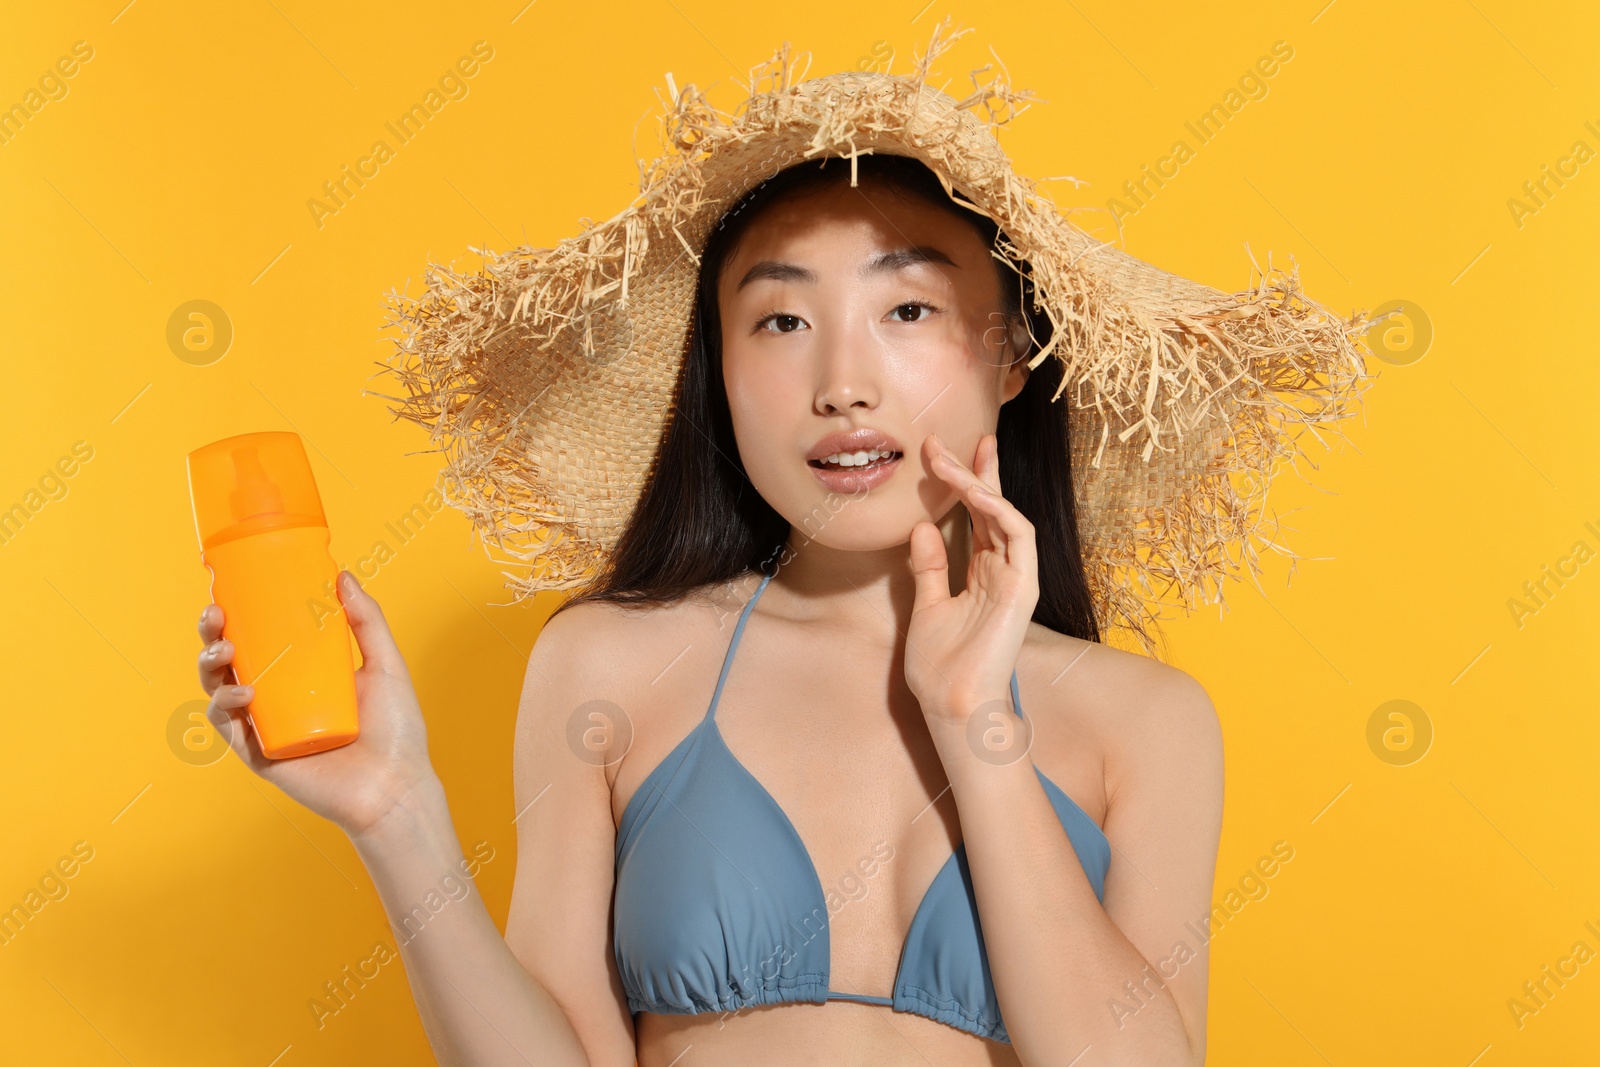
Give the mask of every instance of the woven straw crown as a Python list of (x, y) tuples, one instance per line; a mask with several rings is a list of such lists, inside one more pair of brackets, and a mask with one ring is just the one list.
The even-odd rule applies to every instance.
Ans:
[(446, 495), (485, 539), (524, 562), (526, 573), (504, 572), (515, 598), (588, 584), (625, 527), (662, 439), (686, 346), (700, 258), (712, 227), (747, 190), (784, 167), (809, 159), (843, 157), (854, 173), (855, 155), (872, 152), (914, 156), (999, 224), (1003, 257), (1030, 266), (1038, 303), (1055, 330), (1029, 365), (1062, 360), (1080, 541), (1102, 632), (1123, 627), (1151, 651), (1160, 598), (1176, 588), (1187, 611), (1195, 602), (1223, 603), (1222, 581), (1247, 565), (1254, 579), (1262, 546), (1292, 557), (1262, 509), (1276, 462), (1301, 453), (1293, 430), (1346, 418), (1369, 379), (1358, 339), (1373, 324), (1358, 314), (1344, 320), (1301, 295), (1297, 273), (1268, 268), (1248, 291), (1228, 294), (1157, 269), (1076, 228), (1027, 177), (1015, 173), (995, 134), (1034, 94), (974, 70), (975, 92), (959, 101), (927, 83), (932, 61), (955, 40), (942, 23), (910, 75), (851, 72), (796, 80), (787, 44), (751, 73), (748, 98), (732, 115), (715, 110), (693, 84), (673, 93), (661, 118), (666, 152), (641, 171), (641, 194), (624, 211), (552, 247), (488, 254), (476, 275), (431, 263), (419, 298), (388, 294), (397, 347), (385, 370), (407, 387), (392, 413), (429, 427), (446, 460)]

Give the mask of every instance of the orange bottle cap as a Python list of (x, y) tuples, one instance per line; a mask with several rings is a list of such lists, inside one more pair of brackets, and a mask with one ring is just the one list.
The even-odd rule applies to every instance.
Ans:
[(224, 542), (278, 528), (328, 525), (301, 436), (290, 431), (264, 431), (229, 437), (204, 446), (187, 454), (187, 466), (192, 507), (202, 551)]

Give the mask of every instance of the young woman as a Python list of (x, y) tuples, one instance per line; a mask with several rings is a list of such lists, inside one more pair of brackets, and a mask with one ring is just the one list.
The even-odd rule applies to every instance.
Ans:
[[(727, 215), (706, 248), (678, 411), (603, 582), (553, 615), (531, 655), (514, 753), (519, 859), (504, 938), (476, 894), (445, 909), (400, 948), (423, 1022), (441, 1064), (879, 1064), (1198, 1064), (1204, 1060), (1208, 953), (1189, 922), (1208, 913), (1221, 820), (1223, 768), (1219, 722), (1203, 689), (1183, 671), (1100, 644), (1075, 531), (1059, 361), (1025, 366), (1048, 323), (1025, 313), (1015, 274), (994, 259), (995, 223), (955, 205), (919, 161), (863, 155), (854, 188), (847, 167), (797, 164), (764, 183)], [(361, 651), (359, 741), (301, 760), (265, 761), (237, 720), (233, 747), (252, 769), (349, 832), (395, 924), (464, 861), (405, 665), (378, 605), (346, 572), (339, 590)], [(221, 609), (202, 615), (200, 673), (217, 721), (243, 715), (251, 690), (230, 683)], [(598, 724), (601, 749), (568, 743), (575, 725)], [(685, 499), (723, 501), (715, 522)]]

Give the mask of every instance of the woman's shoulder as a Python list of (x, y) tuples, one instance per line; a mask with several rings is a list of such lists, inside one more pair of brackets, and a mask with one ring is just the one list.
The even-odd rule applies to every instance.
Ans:
[[(610, 792), (614, 826), (637, 783), (631, 777), (634, 765), (653, 766), (691, 726), (704, 707), (706, 677), (713, 677), (735, 621), (755, 584), (746, 577), (704, 585), (672, 601), (659, 604), (633, 605), (601, 600), (578, 601), (554, 614), (540, 632), (528, 671), (530, 689), (541, 690), (548, 697), (538, 711), (545, 734), (581, 735), (597, 714), (617, 728), (606, 736), (619, 747), (619, 757), (596, 761)], [(619, 779), (633, 782), (619, 794)]]
[(735, 577), (710, 582), (689, 590), (672, 600), (648, 603), (635, 603), (598, 599), (583, 599), (559, 608), (548, 620), (540, 635), (541, 640), (548, 631), (557, 640), (588, 639), (634, 644), (682, 632), (684, 626), (711, 621), (714, 625), (730, 612), (738, 614), (753, 591), (753, 571)]
[(1091, 692), (1107, 696), (1112, 691), (1124, 693), (1129, 689), (1143, 690), (1199, 687), (1199, 682), (1182, 669), (1142, 654), (1064, 634), (1036, 623), (1030, 623), (1026, 648), (1032, 651), (1042, 670), (1053, 664), (1058, 672), (1069, 670), (1077, 673)]
[(1182, 759), (1184, 746), (1221, 741), (1216, 712), (1202, 684), (1188, 672), (1145, 655), (1073, 637), (1033, 624), (1018, 675), (1023, 686), (1032, 681), (1033, 700), (1025, 690), (1022, 699), (1027, 710), (1070, 721), (1076, 738), (1090, 740), (1103, 754), (1108, 788), (1115, 789), (1115, 780), (1129, 771), (1136, 760)]
[(660, 603), (634, 604), (603, 600), (582, 600), (560, 608), (546, 621), (537, 638), (530, 669), (592, 679), (608, 679), (606, 688), (619, 696), (639, 692), (639, 685), (652, 685), (659, 674), (690, 647), (711, 642), (728, 628), (730, 615), (736, 617), (753, 589), (748, 575), (700, 586), (673, 600)]

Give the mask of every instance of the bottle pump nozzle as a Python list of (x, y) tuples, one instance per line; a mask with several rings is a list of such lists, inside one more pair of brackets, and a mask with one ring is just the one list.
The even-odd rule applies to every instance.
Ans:
[(236, 522), (261, 514), (279, 513), (284, 510), (283, 496), (277, 485), (270, 480), (254, 447), (244, 447), (232, 451), (236, 488), (230, 493), (229, 502)]

